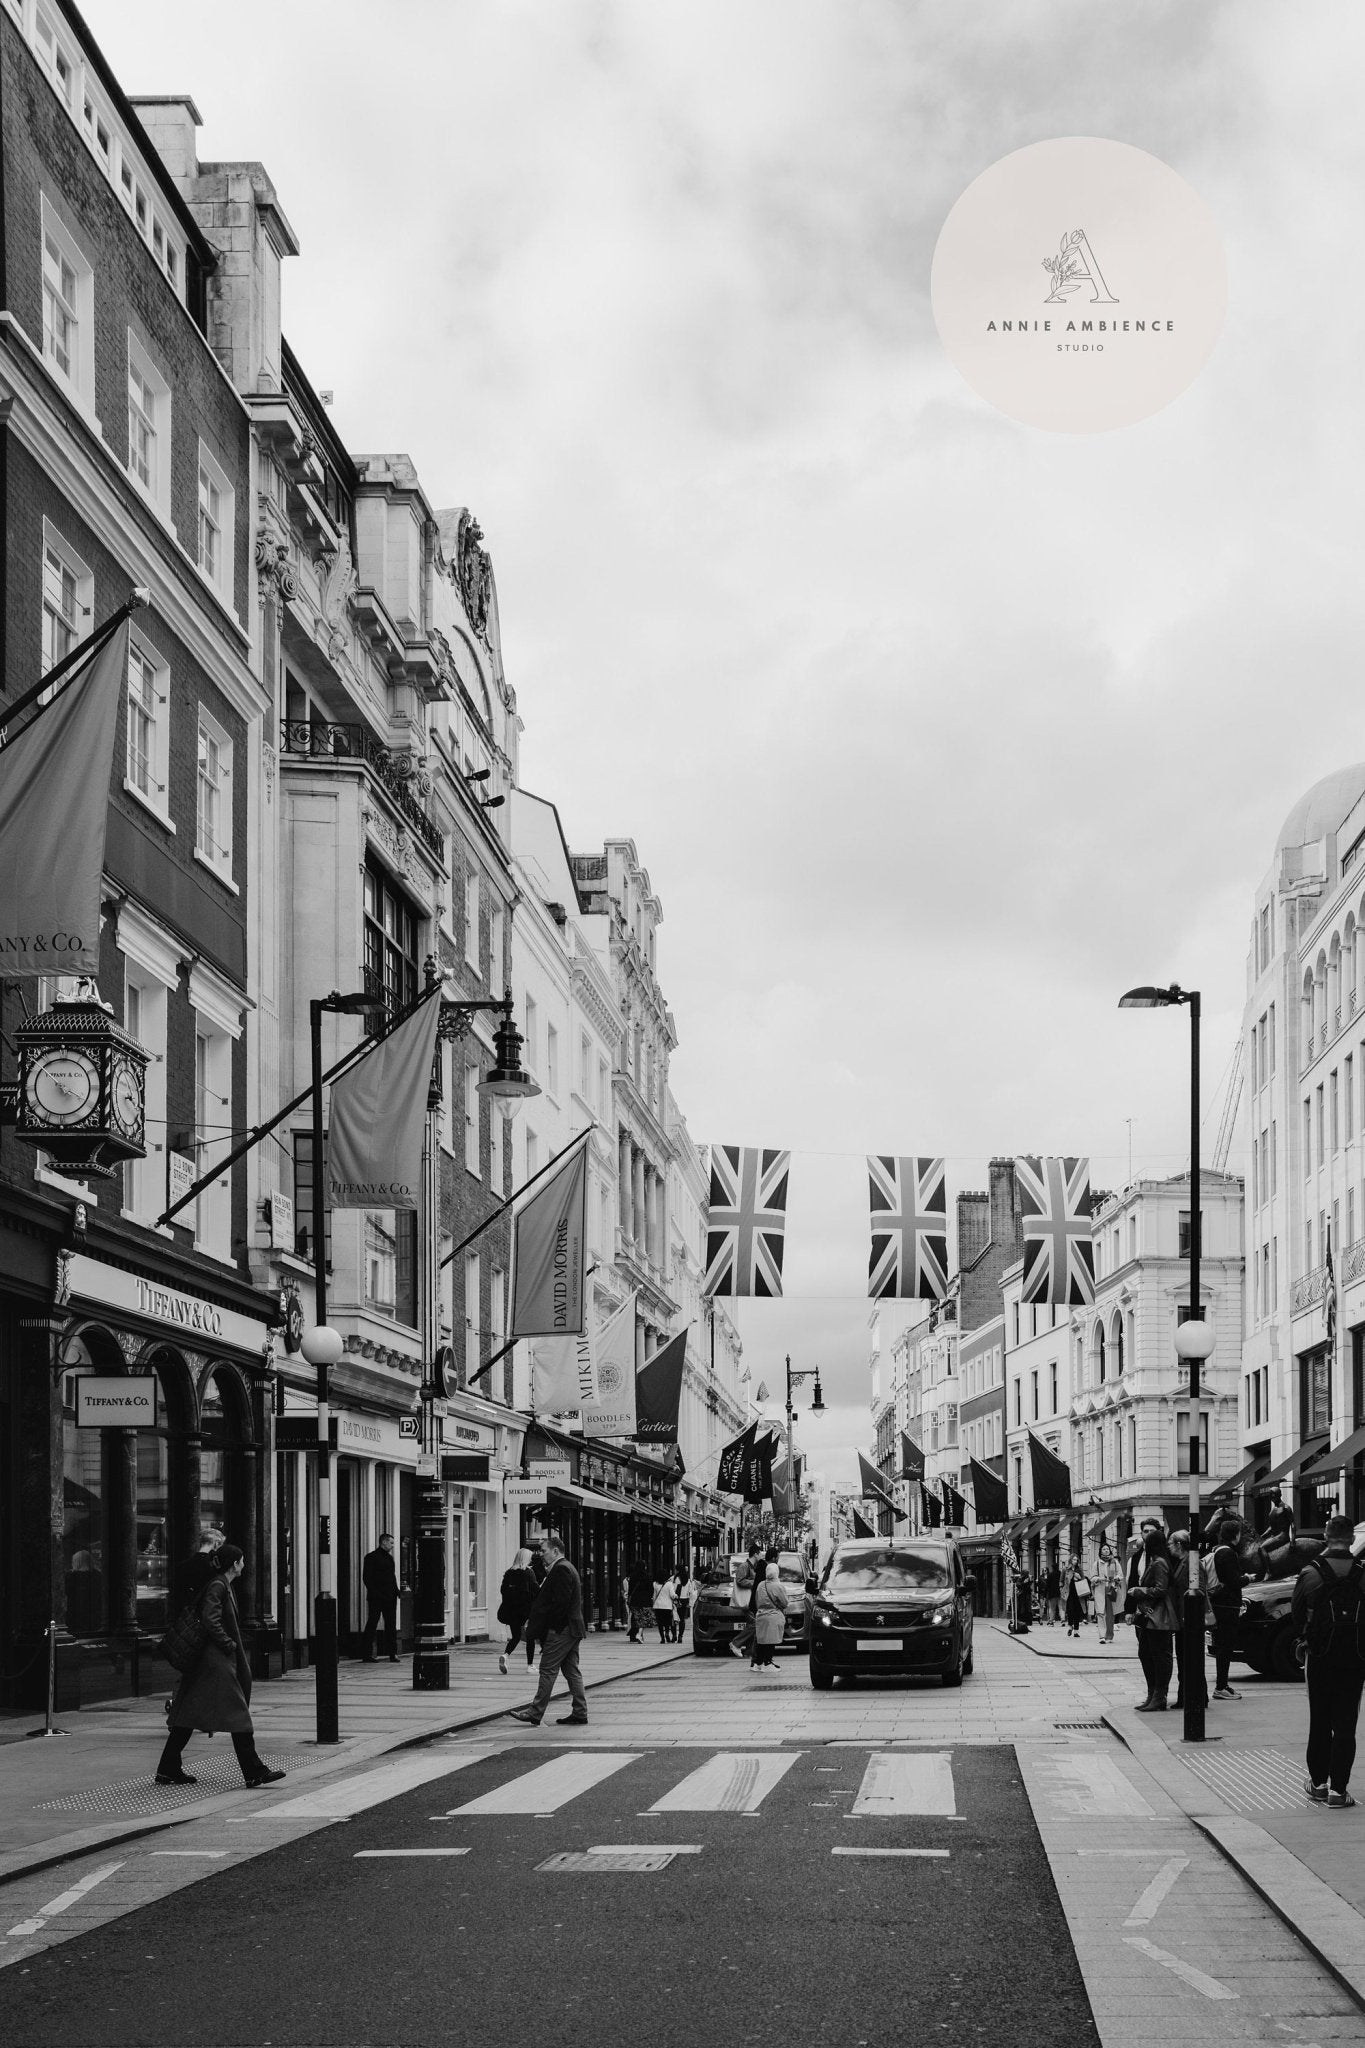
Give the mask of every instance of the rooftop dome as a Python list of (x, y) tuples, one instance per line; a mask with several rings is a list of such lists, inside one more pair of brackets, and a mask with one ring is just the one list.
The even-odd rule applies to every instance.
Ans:
[(1335, 771), (1312, 786), (1294, 805), (1285, 821), (1277, 842), (1277, 854), (1284, 849), (1312, 843), (1337, 830), (1349, 812), (1365, 793), (1365, 763), (1359, 763)]

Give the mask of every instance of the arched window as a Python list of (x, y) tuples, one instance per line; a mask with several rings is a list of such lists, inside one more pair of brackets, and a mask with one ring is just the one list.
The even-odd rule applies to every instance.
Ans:
[(1114, 1377), (1122, 1377), (1125, 1365), (1125, 1351), (1123, 1319), (1121, 1313), (1115, 1315), (1112, 1334), (1112, 1344), (1114, 1363)]
[(1104, 1326), (1101, 1322), (1096, 1329), (1096, 1351), (1097, 1379), (1099, 1384), (1104, 1384), (1107, 1376), (1106, 1345)]
[(245, 1453), (252, 1440), (250, 1407), (239, 1375), (228, 1366), (214, 1367), (202, 1387), (200, 1398), (199, 1528), (215, 1528), (245, 1552), (245, 1568), (234, 1592), (240, 1612), (249, 1613), (252, 1608), (254, 1571), (254, 1517), (252, 1509), (250, 1461)]

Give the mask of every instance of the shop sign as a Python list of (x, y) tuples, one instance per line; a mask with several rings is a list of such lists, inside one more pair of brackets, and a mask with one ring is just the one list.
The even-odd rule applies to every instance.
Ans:
[(440, 1467), (441, 1478), (445, 1481), (460, 1483), (486, 1483), (489, 1478), (489, 1460), (487, 1455), (454, 1453), (447, 1453), (441, 1456)]
[(547, 1484), (544, 1480), (509, 1478), (504, 1480), (504, 1498), (507, 1505), (544, 1505), (548, 1498)]
[[(275, 1421), (275, 1444), (277, 1451), (316, 1451), (318, 1447), (318, 1423), (316, 1412), (310, 1414), (278, 1416)], [(332, 1414), (329, 1418), (329, 1445), (335, 1450), (338, 1442), (338, 1417)]]
[(416, 1467), (417, 1476), (421, 1478), (434, 1479), (438, 1477), (438, 1457), (433, 1453), (423, 1453), (418, 1456)]
[(527, 1477), (546, 1481), (551, 1484), (566, 1485), (571, 1482), (571, 1467), (568, 1459), (530, 1459), (527, 1463)]
[(492, 1452), (495, 1447), (495, 1431), (491, 1426), (475, 1423), (446, 1414), (442, 1426), (442, 1440), (446, 1445), (468, 1451)]
[(294, 1214), (292, 1197), (279, 1191), (273, 1191), (266, 1197), (266, 1206), (270, 1245), (272, 1249), (292, 1252), (295, 1248)]
[(398, 1432), (400, 1440), (407, 1442), (420, 1442), (421, 1434), (421, 1418), (416, 1414), (399, 1417)]
[(155, 1374), (135, 1377), (81, 1375), (76, 1378), (76, 1423), (78, 1427), (95, 1428), (121, 1427), (153, 1429), (156, 1425), (156, 1378)]
[(167, 1155), (167, 1183), (168, 1207), (173, 1206), (188, 1193), (196, 1178), (195, 1163), (192, 1158), (169, 1149)]
[(401, 1418), (353, 1413), (340, 1411), (337, 1416), (337, 1448), (344, 1454), (374, 1458), (395, 1459), (406, 1455), (401, 1430)]
[(260, 1356), (265, 1346), (266, 1322), (181, 1292), (137, 1274), (110, 1265), (80, 1252), (70, 1257), (69, 1276), (71, 1295), (150, 1320), (190, 1339), (209, 1339)]

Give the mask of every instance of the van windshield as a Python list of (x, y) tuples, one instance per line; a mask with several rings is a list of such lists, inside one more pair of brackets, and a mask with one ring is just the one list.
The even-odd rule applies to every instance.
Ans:
[(951, 1582), (947, 1561), (942, 1553), (901, 1548), (853, 1553), (837, 1559), (830, 1580), (830, 1590), (908, 1590), (946, 1586)]

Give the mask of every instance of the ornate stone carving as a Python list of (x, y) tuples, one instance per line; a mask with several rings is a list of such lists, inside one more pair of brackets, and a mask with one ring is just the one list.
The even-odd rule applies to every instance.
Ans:
[(455, 568), (458, 586), (466, 613), (475, 632), (486, 639), (491, 588), (491, 561), (483, 546), (483, 533), (478, 521), (467, 511), (461, 515), (457, 535)]
[(69, 1250), (59, 1249), (57, 1254), (54, 1302), (57, 1307), (67, 1306), (71, 1297), (71, 1281), (70, 1270), (72, 1254)]
[(357, 586), (357, 575), (347, 536), (343, 533), (325, 571), (321, 586), (321, 609), (324, 620), (334, 632), (343, 628), (350, 599)]

